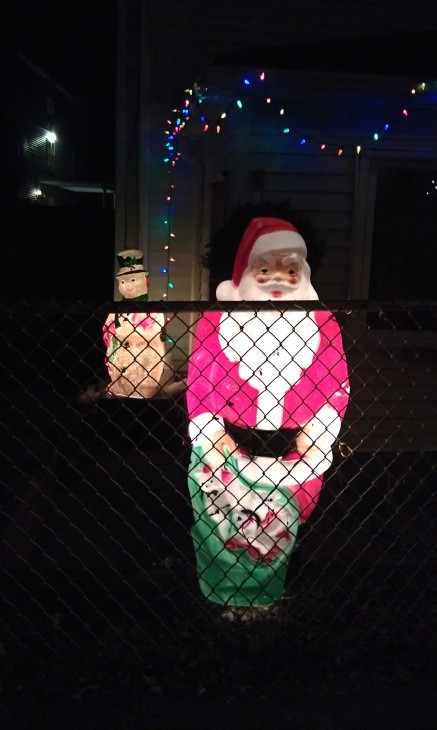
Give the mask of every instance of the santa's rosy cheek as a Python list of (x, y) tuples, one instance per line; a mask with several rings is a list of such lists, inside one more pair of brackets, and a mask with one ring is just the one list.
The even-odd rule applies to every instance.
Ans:
[(269, 280), (268, 279), (269, 277), (264, 275), (258, 274), (255, 278), (258, 283), (264, 283)]

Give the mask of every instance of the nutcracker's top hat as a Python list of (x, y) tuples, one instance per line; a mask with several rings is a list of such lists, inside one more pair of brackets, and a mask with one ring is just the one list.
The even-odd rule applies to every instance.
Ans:
[(126, 276), (127, 274), (142, 273), (148, 274), (148, 272), (144, 270), (143, 261), (144, 255), (142, 251), (137, 249), (129, 249), (121, 251), (117, 255), (117, 259), (120, 269), (116, 277)]

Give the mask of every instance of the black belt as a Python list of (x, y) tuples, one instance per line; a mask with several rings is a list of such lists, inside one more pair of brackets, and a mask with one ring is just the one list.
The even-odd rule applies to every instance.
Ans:
[(244, 451), (250, 456), (265, 456), (273, 458), (279, 458), (284, 456), (292, 451), (296, 450), (296, 438), (302, 429), (298, 428), (294, 429), (282, 428), (273, 431), (237, 426), (224, 419), (224, 424), (225, 430), (233, 439), (238, 447)]

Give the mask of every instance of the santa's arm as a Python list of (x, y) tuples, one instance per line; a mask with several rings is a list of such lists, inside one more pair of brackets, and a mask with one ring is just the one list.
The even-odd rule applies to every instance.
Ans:
[(189, 435), (193, 446), (201, 446), (209, 465), (214, 468), (224, 464), (226, 448), (231, 452), (236, 448), (233, 440), (225, 433), (223, 419), (218, 415), (224, 404), (223, 398), (214, 385), (226, 376), (226, 371), (220, 363), (220, 347), (218, 332), (220, 313), (210, 313), (201, 318), (195, 334), (193, 351), (190, 358), (187, 381), (187, 404), (189, 419)]
[[(319, 347), (308, 374), (313, 383), (315, 397), (320, 403), (320, 398), (331, 404), (343, 419), (349, 398), (349, 383), (348, 368), (343, 346), (341, 331), (335, 316), (330, 312), (316, 312), (316, 318), (321, 338)], [(320, 408), (321, 403), (315, 410)]]
[(300, 483), (323, 475), (331, 465), (333, 460), (332, 448), (339, 434), (343, 417), (348, 404), (350, 391), (347, 363), (344, 353), (340, 328), (334, 316), (330, 312), (317, 313), (321, 337), (320, 346), (309, 372), (314, 388), (313, 397), (308, 397), (308, 403), (314, 403), (313, 415), (303, 427), (297, 439), (297, 449), (301, 457), (289, 474)]
[(316, 413), (309, 423), (304, 426), (296, 441), (297, 447), (300, 457), (288, 474), (299, 484), (323, 475), (331, 465), (333, 460), (332, 447), (339, 434), (341, 425), (341, 418), (337, 410), (327, 403)]

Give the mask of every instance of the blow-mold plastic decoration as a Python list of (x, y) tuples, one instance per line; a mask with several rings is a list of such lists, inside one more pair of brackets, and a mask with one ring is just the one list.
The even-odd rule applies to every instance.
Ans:
[[(333, 314), (327, 311), (239, 310), (207, 313), (199, 321), (189, 365), (187, 399), (192, 450), (188, 481), (194, 515), (192, 531), (201, 592), (213, 602), (235, 606), (269, 605), (283, 595), (290, 554), (295, 544), (299, 525), (308, 519), (316, 506), (322, 486), (324, 473), (332, 464), (332, 451), (349, 399), (348, 371), (339, 326)], [(319, 299), (311, 284), (305, 242), (292, 224), (275, 218), (258, 218), (251, 221), (241, 241), (235, 262), (232, 280), (218, 285), (217, 296), (218, 301), (310, 301)]]
[[(164, 365), (165, 346), (162, 338), (164, 329), (164, 315), (159, 313), (110, 313), (103, 327), (103, 337), (106, 348), (106, 363), (110, 380), (107, 392), (113, 396), (150, 399), (159, 391)], [(129, 249), (116, 254), (120, 270), (116, 277), (122, 300), (149, 302), (148, 272), (143, 268), (143, 252), (136, 249)]]

